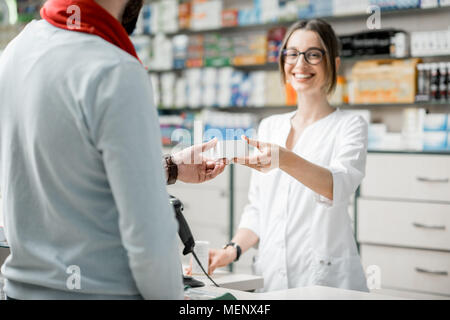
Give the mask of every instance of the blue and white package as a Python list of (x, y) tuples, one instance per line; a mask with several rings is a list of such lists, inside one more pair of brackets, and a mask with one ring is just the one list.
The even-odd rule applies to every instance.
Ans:
[(429, 114), (425, 115), (424, 122), (424, 131), (445, 131), (448, 126), (448, 115), (446, 114), (441, 114), (435, 113), (437, 114)]

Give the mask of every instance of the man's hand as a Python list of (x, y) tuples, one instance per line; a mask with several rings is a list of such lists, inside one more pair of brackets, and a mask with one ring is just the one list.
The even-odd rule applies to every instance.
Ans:
[(217, 143), (217, 138), (215, 138), (202, 144), (192, 146), (175, 153), (172, 157), (174, 162), (178, 167), (178, 179), (186, 183), (201, 183), (213, 179), (224, 171), (225, 167), (228, 163), (226, 159), (214, 160), (207, 159), (201, 154), (204, 152), (212, 148), (214, 148)]

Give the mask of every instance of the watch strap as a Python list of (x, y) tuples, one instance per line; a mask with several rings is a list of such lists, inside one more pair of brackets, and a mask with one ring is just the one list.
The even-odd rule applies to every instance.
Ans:
[(236, 250), (236, 257), (234, 261), (238, 261), (242, 252), (241, 248), (237, 243), (233, 242), (230, 242), (228, 243), (222, 248), (225, 249), (229, 246), (231, 246), (235, 248)]
[(173, 162), (173, 159), (171, 155), (164, 155), (164, 167), (167, 172), (167, 185), (169, 185), (174, 184), (177, 180), (178, 173), (178, 169), (177, 165)]

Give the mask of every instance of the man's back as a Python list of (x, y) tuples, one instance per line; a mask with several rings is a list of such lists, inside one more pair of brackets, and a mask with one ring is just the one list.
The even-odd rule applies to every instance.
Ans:
[[(145, 71), (135, 58), (97, 36), (59, 29), (42, 20), (30, 23), (0, 57), (0, 167), (1, 189), (5, 204), (5, 228), (12, 253), (1, 270), (7, 280), (6, 293), (14, 298), (140, 298), (178, 298), (181, 291), (181, 272), (177, 254), (176, 222), (167, 200), (161, 163), (160, 137), (156, 111), (152, 106), (151, 88)], [(80, 271), (80, 289), (71, 276)], [(163, 269), (157, 263), (169, 264)]]

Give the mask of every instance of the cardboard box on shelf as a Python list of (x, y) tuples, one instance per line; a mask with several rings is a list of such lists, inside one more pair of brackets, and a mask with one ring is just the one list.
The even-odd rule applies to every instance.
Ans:
[(233, 36), (233, 42), (234, 52), (233, 65), (239, 66), (240, 65), (254, 65), (265, 64), (267, 60), (267, 37), (266, 33), (258, 33), (260, 34), (243, 35)]
[(360, 61), (355, 64), (351, 72), (352, 84), (352, 91), (350, 103), (361, 104), (409, 103), (415, 102), (416, 86), (416, 67), (421, 59), (416, 59), (396, 60), (389, 59), (385, 60), (376, 60)]

